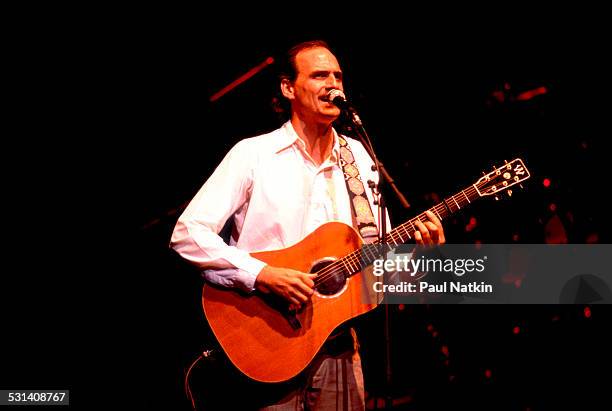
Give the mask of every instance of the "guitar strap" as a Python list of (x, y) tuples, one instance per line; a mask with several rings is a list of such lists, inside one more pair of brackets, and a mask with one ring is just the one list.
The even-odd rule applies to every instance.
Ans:
[(340, 164), (343, 171), (351, 206), (358, 230), (365, 243), (372, 243), (378, 239), (378, 230), (369, 201), (365, 193), (365, 189), (360, 177), (359, 171), (356, 166), (353, 154), (347, 142), (342, 136), (338, 135), (340, 147)]

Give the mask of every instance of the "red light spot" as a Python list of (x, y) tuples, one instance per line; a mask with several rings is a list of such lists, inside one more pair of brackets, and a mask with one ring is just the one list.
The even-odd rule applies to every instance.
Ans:
[(447, 358), (449, 355), (448, 347), (445, 345), (444, 344), (441, 348), (441, 351)]
[(520, 237), (519, 234), (513, 234), (513, 237), (512, 238), (514, 242), (515, 242), (519, 241)]
[(520, 328), (519, 326), (515, 326), (513, 329), (513, 332), (515, 335), (520, 333)]
[(252, 68), (245, 73), (217, 92), (209, 98), (209, 102), (214, 102), (226, 94), (234, 89), (241, 84), (248, 80), (262, 70), (273, 63), (274, 59), (272, 57), (268, 57), (268, 58), (258, 65)]
[(477, 219), (474, 217), (470, 217), (470, 221), (469, 222), (465, 227), (465, 231), (468, 232), (472, 231), (473, 229), (477, 227)]
[(498, 102), (503, 103), (505, 99), (505, 94), (501, 91), (494, 91), (492, 94), (492, 95)]
[(523, 280), (526, 276), (527, 275), (523, 272), (515, 273), (511, 272), (504, 274), (502, 277), (502, 282), (505, 284), (512, 284), (517, 288), (521, 287), (522, 282), (522, 278)]
[(507, 83), (504, 83), (504, 89), (506, 90), (510, 90), (511, 87), (509, 83), (505, 82)]
[(517, 100), (522, 101), (530, 100), (531, 99), (539, 95), (542, 95), (547, 93), (547, 91), (546, 87), (538, 87), (538, 88), (527, 91), (522, 93), (517, 96)]
[(553, 214), (551, 218), (547, 221), (544, 228), (545, 240), (546, 244), (568, 244), (568, 236), (564, 224), (561, 220), (557, 214)]
[(485, 369), (485, 377), (487, 378), (491, 378), (492, 372), (491, 374), (491, 370), (487, 369), (486, 371)]
[(437, 337), (438, 333), (437, 331), (434, 331), (432, 335), (433, 337)]
[(549, 205), (549, 209), (551, 212), (555, 212), (557, 209), (557, 208), (556, 204), (552, 203)]
[(584, 315), (586, 318), (590, 318), (591, 316), (591, 311), (590, 307), (585, 307), (584, 310)]
[(546, 178), (543, 181), (544, 188), (545, 187), (547, 188), (550, 187), (551, 182), (550, 179)]
[(428, 324), (427, 327), (427, 331), (432, 332), (434, 328), (432, 324)]
[(590, 233), (587, 237), (585, 241), (588, 244), (592, 244), (599, 243), (599, 237), (598, 233)]
[(403, 304), (399, 304), (398, 309), (399, 311), (403, 311), (405, 309), (405, 305)]
[(560, 316), (558, 315), (554, 315), (556, 316), (553, 316), (552, 320), (553, 322), (558, 321), (560, 320)]

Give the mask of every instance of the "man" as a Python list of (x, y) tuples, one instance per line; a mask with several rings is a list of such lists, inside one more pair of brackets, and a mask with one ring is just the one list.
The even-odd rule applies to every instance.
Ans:
[[(248, 292), (257, 290), (282, 296), (293, 309), (307, 304), (313, 293), (315, 275), (280, 267), (270, 266), (250, 256), (250, 252), (285, 248), (297, 243), (325, 222), (338, 221), (357, 227), (341, 162), (340, 142), (347, 142), (359, 173), (359, 177), (366, 187), (364, 194), (373, 212), (368, 211), (378, 226), (378, 221), (374, 199), (365, 182), (378, 180), (377, 174), (371, 170), (372, 161), (361, 144), (355, 140), (339, 136), (331, 125), (340, 116), (340, 109), (328, 101), (328, 93), (333, 89), (343, 90), (342, 73), (339, 63), (325, 42), (313, 41), (295, 45), (288, 53), (288, 72), (281, 76), (280, 88), (282, 95), (290, 104), (290, 120), (279, 129), (267, 134), (241, 141), (233, 147), (192, 201), (178, 221), (172, 237), (172, 247), (183, 257), (201, 268), (207, 281), (229, 287), (238, 287)], [(360, 360), (354, 348), (353, 334), (344, 329), (336, 332), (307, 369), (264, 409), (286, 410), (303, 409), (364, 409), (364, 391)], [(419, 224), (415, 237), (418, 244), (439, 244), (444, 242), (444, 234), (440, 221), (429, 212), (429, 222)], [(228, 246), (218, 235), (228, 218), (233, 218), (234, 229)]]

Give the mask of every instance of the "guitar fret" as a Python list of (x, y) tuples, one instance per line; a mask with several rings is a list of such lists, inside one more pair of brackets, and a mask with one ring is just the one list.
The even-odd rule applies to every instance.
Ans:
[(368, 256), (368, 246), (364, 246), (363, 245), (362, 250), (357, 250), (352, 254), (355, 254), (354, 259), (359, 266), (359, 268), (369, 265), (371, 262), (370, 258), (372, 258)]
[(439, 220), (442, 221), (442, 218), (435, 207), (433, 209)]
[(369, 264), (370, 262), (370, 258), (371, 258), (368, 254), (368, 247), (367, 245), (363, 245), (361, 250), (358, 251), (357, 254), (358, 261), (360, 261), (360, 264), (365, 263), (365, 265)]
[(452, 198), (455, 202), (457, 205), (459, 211), (461, 208), (459, 205), (459, 204), (455, 198), (455, 196), (452, 196)]
[(445, 218), (449, 216), (450, 214), (449, 210), (447, 209), (445, 205), (441, 203), (440, 205), (439, 203), (440, 210), (443, 214)]
[(466, 195), (464, 190), (462, 190), (461, 193), (463, 193), (463, 194), (466, 198), (468, 202), (468, 203), (472, 203), (471, 202), (468, 196)]
[(397, 234), (399, 238), (401, 243), (404, 243), (404, 240), (399, 231), (397, 231)]
[(409, 232), (406, 228), (402, 226), (402, 227), (405, 232), (405, 233), (408, 237), (408, 239), (412, 239), (412, 237)]
[(367, 255), (367, 251), (370, 251), (371, 255), (367, 257), (372, 259), (370, 260), (365, 260), (369, 263), (375, 260), (376, 258), (376, 254), (371, 250), (372, 246), (369, 244), (365, 246), (364, 247), (364, 248), (366, 252), (366, 257)]
[(346, 263), (346, 257), (340, 260), (344, 266), (345, 271), (348, 273), (352, 272), (351, 271), (348, 267)]
[(351, 264), (351, 272), (355, 272), (359, 271), (359, 268), (355, 261), (354, 256), (352, 257), (354, 258), (349, 259), (349, 263)]
[(480, 194), (480, 192), (477, 187), (476, 184), (472, 184), (472, 188), (473, 186), (475, 191), (479, 196)]
[(396, 246), (403, 243), (403, 240), (400, 234), (396, 231), (392, 231), (390, 234), (390, 236), (393, 242), (393, 245)]
[(445, 206), (451, 215), (453, 213), (452, 209), (446, 199), (444, 200), (443, 201), (443, 202)]

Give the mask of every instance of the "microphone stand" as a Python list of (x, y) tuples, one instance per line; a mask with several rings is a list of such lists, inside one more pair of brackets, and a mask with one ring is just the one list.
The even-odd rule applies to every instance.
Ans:
[[(409, 209), (410, 205), (406, 199), (396, 186), (394, 180), (388, 173), (381, 162), (379, 162), (370, 139), (366, 131), (360, 118), (354, 108), (348, 106), (346, 110), (353, 125), (353, 130), (374, 162), (373, 171), (377, 171), (379, 175), (378, 188), (373, 181), (369, 180), (368, 185), (372, 190), (375, 203), (378, 207), (379, 223), (381, 227), (379, 239), (384, 248), (386, 243), (387, 231), (387, 219), (386, 208), (381, 188), (382, 181), (386, 181), (390, 185), (404, 208)], [(391, 356), (390, 314), (389, 304), (384, 304), (385, 308), (384, 333), (385, 343), (385, 374), (386, 378), (385, 409), (388, 410), (392, 409), (392, 402), (391, 389), (392, 379)]]
[[(373, 146), (360, 118), (356, 112), (352, 107), (348, 107), (347, 112), (354, 127), (353, 129), (358, 136), (364, 147), (375, 163), (373, 167), (373, 171), (378, 171), (379, 175), (379, 186), (382, 184), (383, 178), (393, 190), (402, 205), (405, 209), (409, 209), (411, 206), (405, 197), (397, 187), (394, 180), (387, 171), (383, 164), (380, 162), (375, 154)], [(379, 195), (382, 197), (379, 189)]]

